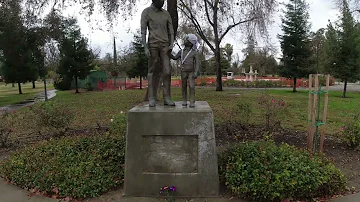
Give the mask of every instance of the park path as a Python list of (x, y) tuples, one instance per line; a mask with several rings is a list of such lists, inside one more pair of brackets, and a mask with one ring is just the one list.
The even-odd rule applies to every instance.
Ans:
[[(54, 199), (46, 197), (38, 196), (37, 195), (31, 196), (29, 192), (10, 184), (6, 184), (5, 180), (0, 177), (0, 201), (3, 202), (57, 202), (62, 201), (58, 199)], [(117, 202), (121, 201), (132, 202), (166, 202), (160, 199), (143, 197), (137, 198), (128, 197), (122, 198), (122, 192), (118, 190), (113, 192), (114, 193), (106, 194), (104, 196), (92, 199), (84, 200), (87, 202)], [(245, 202), (244, 200), (233, 198), (234, 199), (228, 198), (210, 198), (204, 199), (198, 198), (200, 199), (178, 199), (175, 201), (182, 202), (188, 202), (186, 201), (195, 202), (226, 202), (230, 201), (235, 202)], [(357, 194), (355, 194), (342, 197), (335, 199), (329, 201), (331, 202), (360, 202), (360, 193)]]
[(331, 200), (331, 202), (360, 202), (360, 193), (356, 193), (358, 194), (354, 194), (341, 197)]
[[(41, 101), (45, 101), (45, 93), (43, 92), (41, 92), (37, 94), (36, 93), (35, 97), (27, 100), (22, 101), (22, 102), (5, 106), (1, 107), (0, 108), (0, 114), (2, 113), (1, 111), (13, 111), (27, 106), (31, 106), (31, 105), (35, 104), (35, 102)], [(50, 99), (56, 96), (56, 90), (50, 90), (46, 92), (49, 100)]]
[(6, 184), (5, 179), (4, 181), (1, 177), (0, 180), (0, 201), (3, 202), (58, 202), (59, 200), (48, 198), (40, 196), (34, 196), (30, 197), (29, 195), (30, 193), (22, 189), (12, 185)]

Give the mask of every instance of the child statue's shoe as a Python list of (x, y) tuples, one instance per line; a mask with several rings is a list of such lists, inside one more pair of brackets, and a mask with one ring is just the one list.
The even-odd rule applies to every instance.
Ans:
[(186, 107), (187, 105), (187, 101), (183, 101), (182, 104), (182, 106)]
[(150, 99), (149, 102), (149, 107), (155, 107), (156, 106), (156, 102), (155, 99)]

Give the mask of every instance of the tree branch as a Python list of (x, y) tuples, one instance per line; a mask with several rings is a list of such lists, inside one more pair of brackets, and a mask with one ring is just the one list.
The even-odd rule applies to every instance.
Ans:
[[(209, 41), (205, 35), (198, 21), (193, 14), (191, 10), (183, 1), (184, 0), (180, 0), (180, 2), (182, 5), (178, 7), (183, 14), (190, 20), (191, 20), (195, 27), (195, 28), (200, 36), (210, 48), (215, 54), (215, 49), (214, 47)], [(182, 8), (183, 6), (188, 12), (188, 13)]]
[[(210, 0), (204, 0), (206, 15), (208, 20), (211, 26), (215, 26), (214, 25), (213, 21), (211, 21), (208, 8), (208, 4), (212, 5), (210, 4), (212, 3), (208, 1)], [(213, 9), (213, 6), (210, 7)]]
[(233, 28), (241, 24), (245, 23), (250, 22), (256, 19), (256, 17), (254, 17), (249, 19), (241, 21), (240, 21), (231, 25), (228, 26), (226, 30), (221, 36), (219, 40), (219, 42), (221, 42), (228, 32)]

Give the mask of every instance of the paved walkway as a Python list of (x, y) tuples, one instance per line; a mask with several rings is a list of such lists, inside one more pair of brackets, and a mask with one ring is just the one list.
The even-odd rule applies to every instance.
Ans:
[[(59, 202), (62, 200), (48, 198), (35, 195), (31, 197), (29, 196), (29, 192), (10, 184), (6, 184), (4, 180), (0, 177), (0, 202)], [(144, 197), (136, 198), (130, 197), (122, 198), (122, 191), (114, 191), (98, 198), (85, 200), (87, 202), (117, 202), (121, 201), (132, 202), (164, 202), (166, 201), (154, 198), (148, 198)], [(240, 199), (218, 198), (209, 198), (205, 199), (178, 199), (175, 201), (180, 202), (190, 201), (193, 202), (225, 202), (229, 201), (236, 202), (246, 202)], [(331, 200), (331, 202), (360, 202), (360, 193), (351, 195)]]
[[(0, 108), (0, 114), (1, 112), (1, 111), (5, 110), (9, 111), (13, 111), (27, 106), (31, 106), (32, 105), (36, 103), (34, 102), (41, 101), (45, 101), (45, 93), (43, 92), (39, 92), (34, 98), (22, 101), (22, 102), (5, 106), (1, 107)], [(56, 96), (56, 90), (49, 90), (48, 92), (47, 90), (48, 99), (50, 99)]]
[(350, 195), (338, 198), (331, 200), (331, 202), (360, 202), (360, 193), (358, 193), (356, 194)]
[(49, 198), (38, 196), (36, 196), (30, 197), (28, 192), (22, 189), (12, 185), (6, 184), (5, 185), (5, 181), (1, 178), (0, 179), (0, 201), (3, 202), (58, 202), (59, 200)]

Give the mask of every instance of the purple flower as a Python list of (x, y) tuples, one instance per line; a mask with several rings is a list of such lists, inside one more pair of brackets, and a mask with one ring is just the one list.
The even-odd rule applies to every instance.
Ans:
[(341, 128), (342, 132), (345, 128), (345, 126), (342, 126)]
[(275, 99), (272, 99), (272, 103), (276, 103)]
[(176, 187), (174, 186), (173, 186), (169, 188), (169, 190), (175, 192), (176, 191)]

